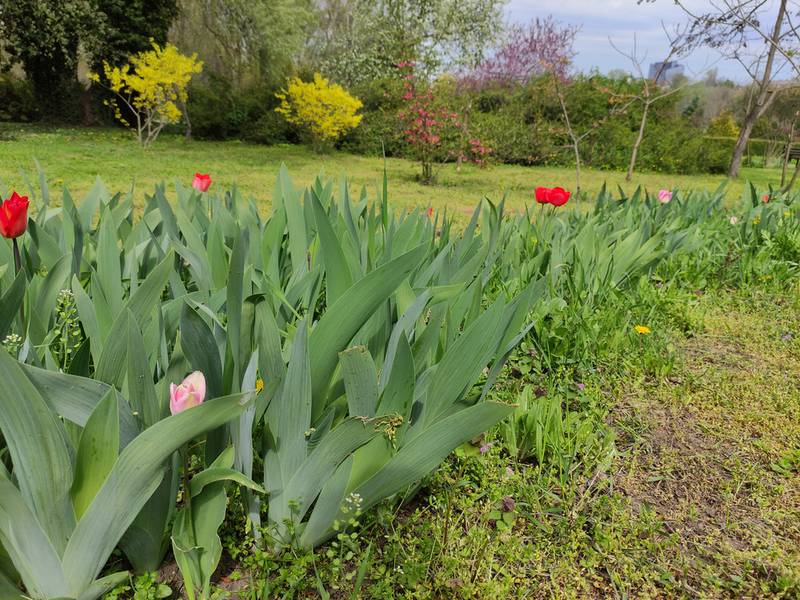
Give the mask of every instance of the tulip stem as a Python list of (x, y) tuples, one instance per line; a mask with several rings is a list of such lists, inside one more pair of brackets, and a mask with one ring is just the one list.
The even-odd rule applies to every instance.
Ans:
[[(21, 257), (18, 243), (17, 238), (13, 238), (12, 243), (15, 265), (15, 275), (18, 275), (21, 269)], [(20, 320), (21, 318), (20, 326), (24, 332), (25, 328), (24, 307), (24, 300), (20, 305)]]
[(13, 238), (12, 241), (13, 251), (15, 263), (15, 274), (20, 272), (21, 266), (21, 258), (17, 238)]
[(183, 481), (185, 497), (185, 507), (189, 514), (189, 522), (193, 545), (197, 543), (195, 528), (192, 509), (191, 494), (189, 474), (190, 468), (190, 451), (187, 445), (181, 453), (183, 456)]

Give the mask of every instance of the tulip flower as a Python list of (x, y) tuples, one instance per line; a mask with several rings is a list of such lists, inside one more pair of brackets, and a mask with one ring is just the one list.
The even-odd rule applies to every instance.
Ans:
[(203, 373), (198, 370), (188, 375), (177, 387), (174, 383), (170, 384), (170, 410), (173, 415), (198, 405), (204, 401), (206, 392), (206, 382)]
[(430, 206), (427, 210), (427, 215), (429, 219), (433, 217), (433, 208), (431, 207)]
[(663, 204), (669, 203), (671, 200), (673, 195), (671, 191), (666, 189), (661, 189), (658, 193), (658, 200)]
[(536, 202), (540, 204), (546, 204), (550, 203), (549, 197), (549, 189), (542, 187), (537, 187), (535, 190), (535, 194)]
[(210, 174), (195, 173), (194, 178), (192, 183), (192, 187), (196, 190), (200, 192), (206, 192), (212, 184)]
[(20, 196), (16, 192), (12, 192), (11, 196), (0, 204), (0, 233), (4, 238), (14, 239), (24, 234), (27, 228), (29, 199), (25, 196)]
[(570, 192), (560, 187), (556, 187), (548, 190), (548, 197), (549, 203), (554, 206), (558, 207), (562, 206), (567, 203), (570, 198)]
[(769, 203), (770, 199), (770, 195), (768, 194), (764, 194), (762, 197), (762, 202), (766, 204), (767, 203)]
[(21, 196), (13, 191), (10, 197), (0, 204), (0, 233), (3, 237), (12, 239), (13, 251), (15, 266), (15, 272), (19, 272), (21, 268), (21, 258), (17, 238), (27, 230), (29, 199), (25, 196)]
[(570, 192), (560, 187), (551, 188), (539, 187), (535, 189), (536, 202), (540, 204), (550, 204), (557, 207), (562, 206), (567, 203), (570, 197)]

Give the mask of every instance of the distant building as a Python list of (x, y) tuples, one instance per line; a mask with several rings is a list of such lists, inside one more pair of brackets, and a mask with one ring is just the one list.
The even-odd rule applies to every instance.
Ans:
[(684, 74), (684, 65), (674, 61), (665, 62), (661, 62), (651, 63), (648, 75), (650, 79), (656, 79), (658, 76), (657, 83), (664, 83)]

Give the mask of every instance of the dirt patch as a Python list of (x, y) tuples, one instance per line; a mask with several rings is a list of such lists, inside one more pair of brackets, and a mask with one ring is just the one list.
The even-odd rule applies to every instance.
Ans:
[[(671, 379), (636, 386), (620, 402), (611, 417), (620, 434), (622, 453), (615, 487), (627, 496), (634, 514), (652, 510), (663, 524), (664, 535), (673, 536), (675, 554), (659, 558), (662, 568), (669, 570), (688, 597), (791, 597), (800, 590), (800, 541), (800, 486), (796, 478), (786, 478), (769, 470), (770, 456), (759, 439), (770, 431), (760, 421), (747, 421), (747, 413), (736, 413), (736, 402), (748, 403), (747, 384), (760, 372), (759, 386), (780, 386), (784, 373), (764, 374), (762, 354), (742, 340), (713, 334), (685, 341), (680, 347), (683, 365)], [(630, 422), (644, 423), (637, 434), (631, 434)]]
[(737, 449), (730, 444), (718, 441), (706, 435), (698, 426), (689, 409), (635, 401), (629, 408), (645, 415), (650, 427), (647, 437), (632, 452), (628, 459), (627, 470), (621, 473), (616, 486), (630, 497), (635, 509), (646, 505), (656, 510), (670, 530), (681, 533), (682, 537), (703, 536), (711, 530), (725, 527), (733, 512), (746, 519), (749, 508), (744, 496), (731, 503), (724, 489), (731, 475), (726, 465)]

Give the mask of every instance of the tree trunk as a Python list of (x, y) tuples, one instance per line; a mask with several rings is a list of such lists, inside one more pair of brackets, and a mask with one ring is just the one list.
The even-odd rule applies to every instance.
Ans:
[(749, 138), (755, 123), (755, 112), (748, 112), (745, 116), (745, 121), (742, 127), (734, 149), (729, 169), (728, 176), (732, 178), (738, 177), (743, 157), (748, 146)]
[(626, 175), (626, 182), (631, 182), (636, 163), (638, 152), (638, 150), (643, 139), (650, 104), (649, 101), (645, 101), (641, 122), (637, 137), (633, 146), (630, 161)]
[(178, 99), (178, 105), (181, 112), (186, 125), (185, 132), (185, 140), (190, 140), (192, 137), (192, 127), (186, 103)]
[(555, 81), (556, 91), (561, 107), (567, 129), (570, 139), (571, 139), (576, 161), (576, 195), (580, 193), (581, 159), (580, 161), (579, 144), (579, 139), (573, 130), (564, 98), (556, 77)]
[(83, 126), (89, 126), (93, 125), (95, 121), (92, 106), (92, 98), (90, 88), (85, 87), (81, 90), (80, 99), (82, 122)]
[(788, 183), (782, 190), (784, 192), (789, 192), (794, 186), (798, 179), (798, 176), (800, 176), (800, 158), (798, 158), (796, 164), (795, 170), (791, 179)]
[[(796, 117), (792, 120), (782, 163), (781, 186), (783, 188), (785, 181), (790, 160), (790, 154), (794, 139), (794, 133), (798, 115), (794, 115)], [(798, 160), (798, 164), (800, 164), (800, 160)]]
[(758, 96), (756, 102), (748, 108), (740, 134), (733, 152), (728, 174), (730, 178), (738, 178), (743, 155), (756, 121), (764, 113), (775, 96), (775, 92), (770, 90), (770, 85), (772, 77), (772, 71), (777, 47), (779, 43), (788, 0), (781, 0), (772, 35), (768, 41), (769, 48), (762, 78), (758, 83)]
[(460, 132), (461, 136), (461, 149), (457, 157), (456, 167), (456, 171), (460, 172), (464, 157), (464, 151), (469, 144), (468, 126), (472, 105), (472, 100), (470, 99), (462, 115), (461, 130)]

